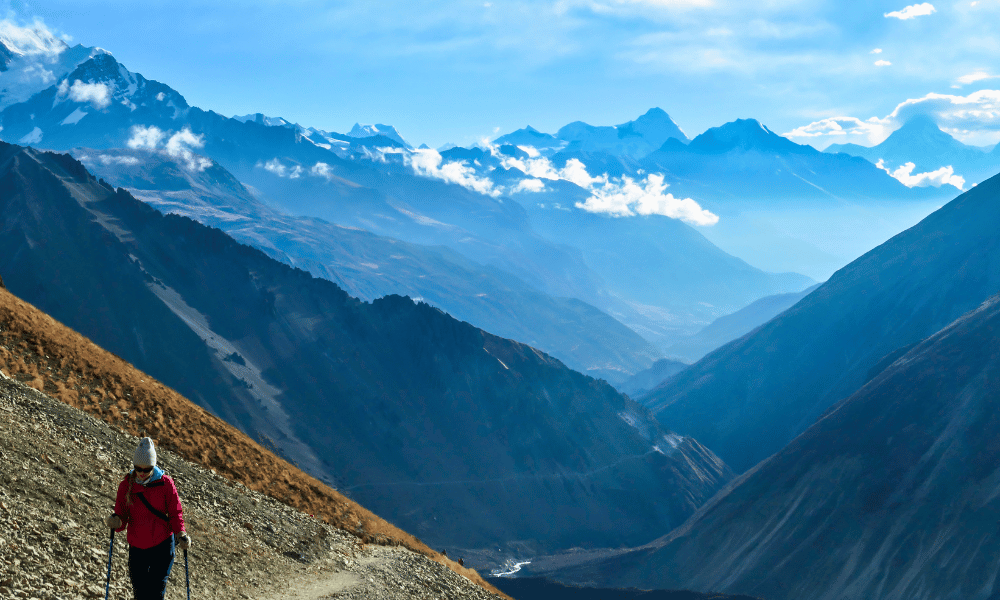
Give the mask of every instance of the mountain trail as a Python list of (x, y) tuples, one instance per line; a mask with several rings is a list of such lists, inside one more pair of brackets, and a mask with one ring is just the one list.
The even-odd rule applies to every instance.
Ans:
[[(438, 562), (400, 546), (378, 546), (204, 468), (184, 460), (162, 446), (158, 449), (159, 463), (178, 483), (188, 530), (195, 543), (188, 553), (192, 597), (231, 600), (401, 599), (406, 598), (488, 600), (496, 596)], [(80, 600), (103, 597), (110, 533), (101, 521), (112, 511), (116, 486), (128, 469), (137, 438), (5, 376), (0, 376), (0, 598), (25, 598), (39, 600)], [(115, 537), (112, 563), (111, 598), (130, 598), (125, 535)], [(178, 553), (167, 590), (167, 600), (186, 598), (184, 558)]]

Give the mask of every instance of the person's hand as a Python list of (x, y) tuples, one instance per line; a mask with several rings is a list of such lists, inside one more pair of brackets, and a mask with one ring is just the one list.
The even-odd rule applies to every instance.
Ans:
[(112, 515), (105, 519), (105, 524), (111, 529), (116, 530), (122, 528), (122, 522), (119, 516), (115, 515)]
[(181, 550), (186, 550), (190, 548), (192, 544), (192, 540), (191, 539), (186, 532), (182, 532), (179, 536), (176, 547)]

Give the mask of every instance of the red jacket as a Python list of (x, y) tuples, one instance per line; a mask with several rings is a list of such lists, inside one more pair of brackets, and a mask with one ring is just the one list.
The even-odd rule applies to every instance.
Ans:
[[(127, 540), (130, 546), (142, 549), (148, 549), (166, 541), (173, 534), (179, 534), (185, 530), (182, 509), (177, 489), (171, 477), (164, 475), (145, 486), (139, 483), (132, 482), (132, 506), (126, 507), (126, 493), (131, 477), (131, 473), (118, 487), (115, 509), (115, 513), (122, 519), (123, 526), (115, 531), (128, 529)], [(139, 494), (143, 495), (153, 508), (168, 516), (169, 522), (162, 519), (151, 512), (139, 498)]]

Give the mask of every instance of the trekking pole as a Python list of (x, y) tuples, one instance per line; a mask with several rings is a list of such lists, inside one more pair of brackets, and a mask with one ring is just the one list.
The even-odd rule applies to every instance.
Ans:
[(185, 566), (185, 570), (187, 589), (187, 600), (190, 600), (191, 596), (190, 585), (189, 566), (188, 561), (188, 552), (186, 548), (184, 550)]
[(108, 562), (107, 574), (106, 591), (105, 600), (108, 600), (109, 596), (110, 583), (112, 562), (112, 556), (114, 541), (115, 531), (113, 528), (110, 533), (109, 555)]

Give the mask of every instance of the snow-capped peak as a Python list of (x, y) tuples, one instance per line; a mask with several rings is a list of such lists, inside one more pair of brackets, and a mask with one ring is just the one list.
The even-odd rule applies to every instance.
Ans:
[(9, 20), (0, 20), (0, 72), (4, 73), (0, 81), (0, 110), (14, 104), (26, 101), (35, 94), (53, 85), (81, 64), (95, 56), (107, 53), (103, 49), (86, 47), (79, 45), (70, 47), (40, 22), (24, 27), (19, 26)]
[(9, 20), (1, 20), (0, 25), (0, 41), (10, 54), (21, 57), (26, 56), (46, 56), (53, 59), (70, 47), (63, 40), (57, 37), (42, 24), (38, 21), (29, 27), (20, 27)]
[(363, 138), (372, 137), (380, 135), (398, 142), (407, 148), (411, 147), (393, 126), (382, 124), (363, 124), (355, 123), (354, 127), (345, 135), (356, 138)]

